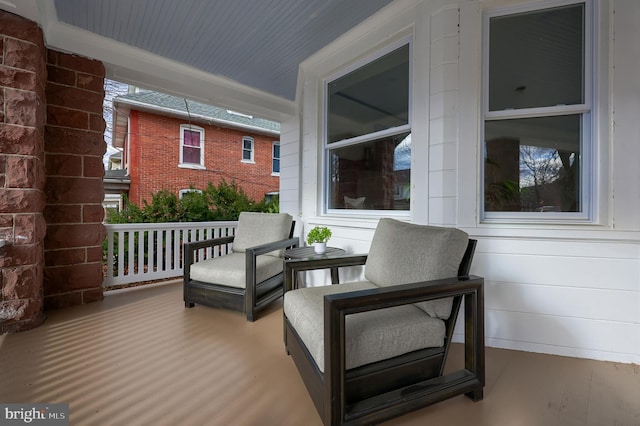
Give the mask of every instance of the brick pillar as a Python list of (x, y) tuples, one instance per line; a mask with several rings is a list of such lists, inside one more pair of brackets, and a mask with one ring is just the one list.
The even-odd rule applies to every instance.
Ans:
[(40, 28), (34, 23), (12, 14), (0, 10), (0, 238), (10, 243), (0, 249), (0, 333), (12, 333), (36, 327), (43, 322), (43, 241), (46, 229), (43, 213), (45, 202), (44, 189), (45, 183), (44, 162), (44, 118), (46, 67), (45, 61), (46, 53)]
[(102, 202), (104, 197), (103, 182), (104, 169), (102, 160), (106, 147), (103, 136), (105, 125), (102, 113), (102, 106), (104, 95), (104, 67), (101, 62), (50, 50), (47, 57), (48, 81), (46, 86), (47, 108), (47, 121), (45, 130), (46, 200), (45, 217), (48, 225), (45, 243), (45, 267), (44, 274), (45, 308), (56, 308), (102, 300), (103, 295), (102, 248), (105, 232), (102, 222), (104, 213)]

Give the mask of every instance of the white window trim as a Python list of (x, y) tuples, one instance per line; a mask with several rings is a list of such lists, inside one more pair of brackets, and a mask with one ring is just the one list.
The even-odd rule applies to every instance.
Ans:
[[(598, 139), (596, 129), (598, 121), (596, 95), (594, 88), (596, 80), (596, 64), (593, 59), (597, 57), (596, 45), (598, 27), (592, 0), (553, 0), (487, 10), (483, 15), (481, 60), (482, 64), (482, 104), (480, 133), (479, 180), (478, 208), (481, 223), (551, 223), (555, 224), (592, 223), (597, 222), (596, 205), (597, 197), (596, 156)], [(552, 107), (545, 107), (489, 112), (488, 90), (489, 86), (488, 52), (489, 48), (489, 20), (494, 17), (514, 14), (576, 4), (585, 3), (585, 61), (584, 104)], [(580, 180), (581, 184), (580, 192), (582, 212), (485, 212), (484, 205), (484, 125), (486, 119), (527, 118), (566, 114), (568, 113), (582, 114), (583, 132), (581, 149), (582, 163)]]
[[(406, 36), (389, 44), (366, 57), (352, 64), (341, 69), (322, 80), (322, 149), (320, 166), (322, 171), (321, 194), (321, 214), (331, 216), (378, 217), (390, 217), (407, 218), (411, 216), (411, 208), (407, 210), (380, 210), (358, 209), (329, 209), (328, 204), (330, 187), (329, 183), (328, 160), (329, 148), (333, 149), (356, 144), (412, 130), (412, 116), (413, 60), (413, 36)], [(409, 87), (408, 124), (349, 139), (328, 144), (327, 139), (327, 130), (328, 86), (329, 82), (333, 81), (374, 61), (407, 44), (409, 45)], [(413, 185), (410, 190), (413, 192)]]
[(185, 194), (193, 192), (200, 193), (202, 193), (202, 190), (196, 189), (182, 189), (180, 190), (179, 191), (179, 199), (181, 199), (183, 198)]
[[(179, 163), (178, 167), (183, 168), (201, 169), (205, 169), (204, 162), (204, 158), (205, 132), (204, 128), (197, 126), (189, 124), (181, 124), (180, 127), (180, 144)], [(190, 163), (185, 163), (183, 160), (184, 138), (184, 130), (194, 131), (200, 133), (200, 164)]]
[[(274, 149), (275, 151), (275, 145), (280, 146), (280, 142), (278, 141), (273, 141), (272, 144), (272, 162), (271, 166), (272, 170), (271, 175), (274, 176), (280, 176), (280, 172), (275, 172), (273, 169), (273, 160), (275, 160)], [(281, 154), (278, 158), (280, 166), (280, 169), (282, 165), (281, 162)]]
[[(254, 164), (255, 164), (255, 141), (253, 137), (245, 136), (242, 137), (241, 148), (241, 162), (245, 163)], [(251, 158), (249, 159), (244, 159), (244, 153), (245, 149), (244, 147), (245, 141), (250, 141), (251, 143), (251, 151), (250, 149)]]

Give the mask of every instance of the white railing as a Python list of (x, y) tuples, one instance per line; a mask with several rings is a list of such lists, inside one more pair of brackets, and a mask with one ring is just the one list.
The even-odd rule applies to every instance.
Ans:
[[(106, 269), (103, 287), (182, 276), (183, 270), (182, 243), (197, 241), (235, 234), (237, 221), (217, 221), (213, 222), (148, 223), (126, 224), (106, 224)], [(221, 252), (207, 253), (206, 257), (213, 256), (218, 256)]]

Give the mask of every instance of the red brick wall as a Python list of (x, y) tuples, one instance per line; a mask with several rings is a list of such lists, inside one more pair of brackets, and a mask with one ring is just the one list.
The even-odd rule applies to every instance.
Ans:
[(11, 244), (0, 249), (0, 333), (16, 332), (36, 327), (44, 320), (42, 283), (43, 277), (43, 241), (46, 226), (43, 216), (45, 201), (44, 187), (45, 183), (43, 146), (44, 142), (46, 54), (41, 30), (33, 23), (17, 16), (0, 11), (0, 237)]
[(103, 168), (102, 157), (106, 148), (103, 137), (105, 124), (102, 115), (104, 68), (100, 62), (45, 49), (42, 32), (37, 24), (0, 10), (0, 238), (11, 243), (0, 249), (0, 333), (11, 333), (35, 327), (44, 320), (44, 309), (91, 302), (102, 298), (102, 277), (101, 246), (105, 234), (103, 224)]
[[(244, 131), (197, 123), (192, 124), (205, 129), (204, 160), (206, 171), (179, 167), (180, 157), (180, 125), (189, 123), (178, 119), (140, 111), (132, 111), (130, 123), (131, 127), (130, 169), (131, 181), (130, 199), (140, 206), (145, 199), (150, 202), (152, 193), (165, 189), (177, 194), (180, 189), (188, 189), (191, 185), (198, 189), (205, 189), (209, 181), (217, 184), (223, 177), (229, 184), (233, 179), (254, 201), (262, 201), (266, 192), (279, 191), (279, 177), (271, 176), (272, 166), (272, 143), (279, 138)], [(242, 162), (242, 136), (248, 136), (254, 139), (254, 164)]]
[(45, 258), (44, 287), (46, 308), (55, 308), (90, 302), (102, 299), (102, 242), (106, 233), (102, 221), (104, 213), (102, 203), (104, 196), (103, 181), (104, 169), (102, 160), (106, 147), (103, 136), (105, 125), (102, 113), (102, 104), (104, 96), (104, 65), (100, 62), (50, 50), (47, 59), (48, 80), (46, 86), (47, 108), (47, 121), (45, 130), (46, 198), (45, 218), (47, 222), (47, 235), (45, 241)]

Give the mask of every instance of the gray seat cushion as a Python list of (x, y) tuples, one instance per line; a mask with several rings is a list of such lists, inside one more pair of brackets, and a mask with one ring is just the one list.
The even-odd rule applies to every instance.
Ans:
[[(411, 304), (397, 307), (350, 315), (346, 319), (346, 368), (349, 369), (408, 353), (420, 349), (432, 347), (440, 347), (444, 344), (445, 326), (442, 320), (431, 317)], [(324, 304), (323, 299), (325, 295), (375, 288), (374, 284), (364, 281), (328, 286), (304, 288), (286, 292), (284, 299), (284, 312), (290, 322), (311, 354), (320, 371), (324, 372), (324, 323), (323, 314)]]
[[(458, 275), (458, 269), (468, 244), (468, 235), (460, 229), (411, 224), (388, 218), (381, 218), (374, 235), (365, 267), (365, 279), (379, 286), (389, 286), (454, 277)], [(451, 313), (452, 297), (415, 304), (432, 317), (447, 319)]]
[[(249, 248), (268, 243), (283, 240), (288, 238), (291, 230), (292, 218), (289, 214), (276, 214), (249, 212), (240, 212), (239, 219), (232, 247), (233, 251), (239, 253), (243, 253)], [(273, 253), (277, 255), (282, 255), (284, 249)]]
[[(242, 288), (246, 288), (246, 274), (245, 270), (246, 260), (246, 253), (231, 253), (220, 257), (204, 260), (191, 265), (190, 272), (190, 278), (194, 280), (233, 287)], [(261, 255), (256, 257), (256, 278), (258, 283), (278, 274), (283, 272), (283, 259), (277, 256), (267, 255)]]

